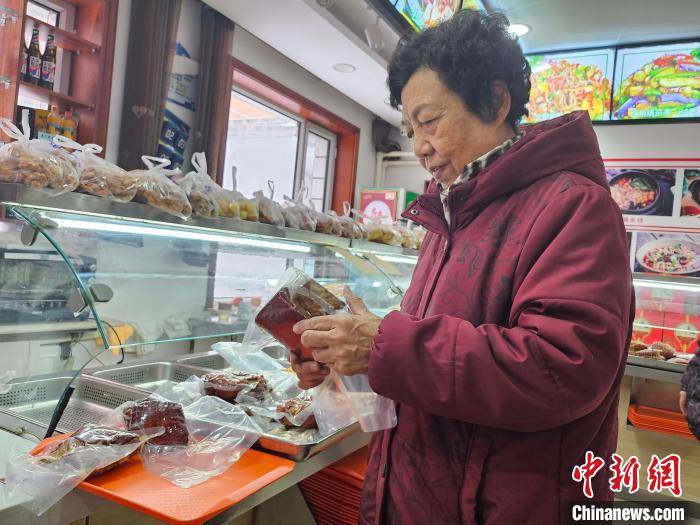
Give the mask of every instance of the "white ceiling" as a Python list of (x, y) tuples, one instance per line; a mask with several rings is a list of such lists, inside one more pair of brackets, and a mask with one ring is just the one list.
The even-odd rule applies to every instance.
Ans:
[[(205, 0), (208, 4), (263, 41), (375, 114), (397, 126), (400, 124), (400, 114), (384, 102), (388, 96), (386, 85), (386, 73), (387, 61), (368, 47), (367, 43), (345, 26), (325, 8), (318, 5), (315, 0), (257, 0), (253, 1)], [(346, 63), (357, 67), (353, 73), (341, 73), (334, 70), (332, 66), (337, 63)], [(364, 12), (364, 0), (340, 0), (346, 2), (359, 3)]]
[[(375, 15), (367, 7), (366, 0), (204, 0), (210, 5), (277, 50), (370, 111), (398, 127), (401, 119), (399, 113), (387, 105), (386, 70), (387, 62), (398, 41), (398, 34), (385, 23), (380, 21), (380, 29), (386, 40), (386, 47), (378, 52), (372, 51), (364, 39), (364, 28), (375, 22)], [(533, 29), (521, 41), (525, 52), (569, 49), (627, 43), (700, 37), (700, 0), (485, 0), (485, 4), (491, 9), (504, 10), (512, 22), (525, 23)], [(352, 73), (338, 73), (331, 67), (338, 62), (352, 64), (358, 69)]]

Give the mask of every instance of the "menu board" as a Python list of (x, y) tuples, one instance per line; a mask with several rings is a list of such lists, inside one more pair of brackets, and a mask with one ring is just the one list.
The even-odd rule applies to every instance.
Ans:
[(614, 62), (614, 48), (605, 48), (578, 52), (549, 54), (530, 55), (526, 57), (532, 70), (531, 81), (532, 85), (528, 107), (530, 115), (523, 119), (523, 123), (532, 123), (550, 119), (578, 110), (588, 110), (592, 120), (609, 120)]
[(635, 47), (621, 48), (617, 49), (616, 67), (613, 90), (613, 101), (612, 120), (684, 118), (700, 117), (700, 41), (692, 43), (659, 45), (648, 47)]
[(398, 0), (394, 6), (416, 31), (421, 31), (426, 28), (435, 26), (443, 21), (452, 17), (461, 7), (461, 0)]

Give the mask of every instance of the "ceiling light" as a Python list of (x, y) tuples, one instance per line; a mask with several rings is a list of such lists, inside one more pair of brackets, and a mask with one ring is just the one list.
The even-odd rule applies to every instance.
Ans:
[(332, 66), (334, 70), (335, 70), (342, 73), (351, 73), (355, 71), (356, 67), (350, 64), (344, 63), (337, 63)]
[(528, 25), (516, 23), (517, 24), (511, 24), (508, 29), (510, 33), (518, 37), (522, 37), (529, 32), (531, 28)]
[(318, 5), (325, 8), (329, 8), (333, 6), (335, 2), (335, 0), (316, 0)]

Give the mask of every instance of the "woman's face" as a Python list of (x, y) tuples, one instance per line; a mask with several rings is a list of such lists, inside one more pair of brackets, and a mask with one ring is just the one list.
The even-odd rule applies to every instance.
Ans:
[(422, 67), (415, 72), (404, 88), (401, 95), (404, 124), (409, 137), (413, 139), (413, 149), (422, 166), (428, 171), (435, 180), (445, 186), (450, 186), (467, 165), (503, 142), (515, 133), (504, 121), (510, 107), (510, 97), (506, 88), (502, 93), (502, 106), (493, 122), (484, 122), (478, 116), (467, 109), (459, 95), (447, 87), (440, 79), (436, 72), (426, 67)]

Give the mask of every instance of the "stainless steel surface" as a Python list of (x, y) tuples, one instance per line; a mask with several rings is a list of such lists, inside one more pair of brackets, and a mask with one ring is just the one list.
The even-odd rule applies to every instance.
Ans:
[(684, 365), (663, 362), (642, 358), (632, 356), (628, 356), (625, 374), (632, 377), (639, 377), (679, 383), (680, 379), (686, 368)]
[(177, 358), (174, 362), (186, 364), (191, 366), (207, 368), (217, 370), (221, 370), (227, 368), (228, 364), (222, 356), (212, 350), (208, 352), (195, 353), (183, 357)]
[(207, 368), (200, 368), (183, 363), (160, 361), (135, 364), (88, 370), (87, 374), (114, 382), (139, 388), (150, 391), (154, 391), (167, 382), (170, 381), (179, 383), (185, 381), (193, 375), (202, 375), (212, 371)]
[(207, 525), (218, 525), (226, 523), (236, 517), (241, 515), (329, 465), (339, 460), (362, 447), (368, 444), (371, 435), (357, 430), (334, 445), (312, 457), (308, 461), (297, 463), (292, 472), (256, 492), (236, 505), (207, 521)]
[(38, 189), (18, 184), (0, 183), (0, 203), (21, 205), (25, 207), (41, 210), (62, 210), (81, 214), (111, 218), (134, 220), (153, 224), (185, 226), (194, 229), (229, 231), (258, 236), (280, 238), (308, 242), (314, 244), (348, 247), (351, 241), (344, 238), (288, 228), (282, 228), (266, 224), (226, 218), (208, 219), (193, 217), (186, 221), (147, 205), (135, 202), (121, 203), (94, 196), (71, 192), (56, 196), (52, 196)]
[[(318, 431), (312, 431), (309, 435), (309, 430), (297, 429), (291, 429), (283, 432), (284, 435), (278, 435), (271, 433), (264, 434), (256, 444), (255, 448), (299, 462), (307, 461), (310, 458), (318, 454), (356, 432), (359, 428), (359, 424), (356, 423), (330, 435), (322, 438), (318, 436)], [(286, 436), (293, 436), (295, 433), (300, 436), (308, 435), (308, 438), (301, 440)]]
[[(74, 382), (75, 390), (57, 427), (58, 432), (71, 432), (88, 423), (98, 423), (113, 409), (126, 402), (141, 399), (148, 396), (148, 392), (94, 377), (80, 376)], [(60, 396), (70, 380), (70, 376), (35, 379), (12, 383), (10, 391), (0, 395), (0, 409), (27, 421), (47, 427)]]
[(680, 417), (679, 400), (679, 383), (640, 377), (633, 377), (631, 387), (630, 402), (646, 406), (677, 412)]

